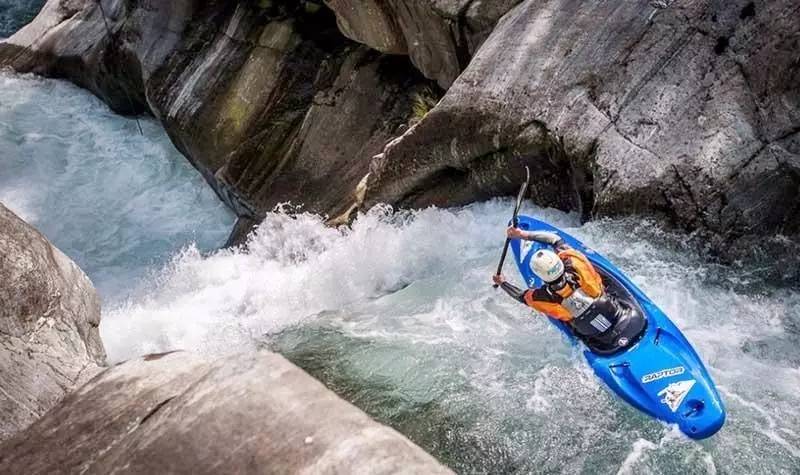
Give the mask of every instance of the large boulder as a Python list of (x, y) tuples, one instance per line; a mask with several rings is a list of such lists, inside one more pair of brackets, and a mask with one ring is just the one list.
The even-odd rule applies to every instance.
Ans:
[(426, 77), (436, 80), (441, 87), (448, 88), (467, 65), (471, 57), (491, 31), (495, 23), (520, 0), (496, 0), (490, 1), (452, 0), (325, 0), (326, 4), (336, 12), (339, 27), (343, 34), (356, 41), (366, 44), (379, 51), (391, 54), (408, 54), (414, 64)]
[(412, 105), (417, 94), (424, 92), (429, 84), (404, 57), (386, 57), (344, 38), (338, 31), (333, 13), (320, 3), (301, 1), (240, 2), (188, 0), (165, 2), (123, 1), (50, 0), (36, 20), (0, 45), (0, 63), (21, 71), (67, 78), (97, 94), (120, 113), (149, 112), (159, 119), (176, 145), (203, 174), (223, 199), (242, 217), (256, 219), (282, 201), (304, 206), (304, 210), (336, 216), (352, 205), (352, 193), (368, 171), (371, 158), (413, 118)]
[(243, 473), (364, 473), (368, 474), (411, 473), (447, 474), (451, 472), (400, 434), (371, 420), (367, 415), (335, 395), (318, 382), (280, 356), (267, 352), (233, 356), (214, 362), (186, 353), (174, 353), (148, 356), (110, 368), (64, 400), (64, 402), (26, 430), (0, 446), (0, 473), (185, 473), (190, 474)]
[(67, 393), (93, 376), (105, 360), (105, 353), (99, 336), (100, 308), (98, 296), (89, 279), (72, 261), (52, 245), (37, 231), (0, 204), (0, 441), (27, 426), (59, 402)]
[(534, 169), (533, 194), (538, 203), (582, 211), (584, 216), (658, 212), (685, 229), (711, 232), (719, 248), (742, 249), (730, 244), (738, 239), (780, 233), (796, 236), (800, 230), (800, 117), (799, 4), (789, 0), (760, 3), (740, 1), (620, 2), (561, 0), (546, 2), (527, 0), (505, 15), (436, 108), (400, 138), (392, 142), (374, 162), (366, 194), (366, 207), (380, 201), (415, 206), (469, 201), (474, 197), (510, 193), (525, 164)]

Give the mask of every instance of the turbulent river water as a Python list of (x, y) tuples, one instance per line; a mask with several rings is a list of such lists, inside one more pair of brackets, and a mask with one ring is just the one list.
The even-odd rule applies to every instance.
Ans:
[(0, 0), (0, 39), (9, 36), (22, 26), (32, 20), (44, 4), (46, 0)]
[(175, 149), (158, 123), (150, 119), (141, 119), (142, 135), (134, 119), (119, 117), (87, 92), (65, 82), (0, 72), (0, 200), (24, 219), (38, 228), (87, 272), (107, 304), (124, 299), (138, 283), (146, 281), (172, 255), (192, 241), (202, 251), (216, 249), (224, 243), (234, 220), (232, 213), (223, 206), (201, 176)]
[(389, 209), (374, 209), (346, 229), (327, 229), (319, 216), (270, 214), (246, 248), (208, 252), (223, 242), (233, 220), (199, 176), (177, 154), (155, 122), (143, 120), (143, 137), (132, 120), (116, 117), (87, 93), (60, 82), (3, 74), (0, 78), (0, 200), (31, 222), (86, 269), (104, 296), (101, 335), (112, 362), (151, 352), (183, 348), (212, 355), (269, 348), (282, 353), (372, 416), (398, 429), (456, 471), (464, 473), (800, 473), (800, 293), (795, 289), (769, 286), (752, 273), (710, 265), (683, 246), (680, 237), (662, 232), (651, 222), (631, 219), (580, 224), (574, 216), (526, 205), (524, 212), (541, 217), (576, 235), (617, 264), (679, 325), (707, 363), (730, 413), (724, 429), (710, 440), (697, 443), (631, 409), (604, 389), (581, 358), (543, 318), (527, 310), (490, 286), (511, 204), (502, 199), (455, 209), (392, 213)]

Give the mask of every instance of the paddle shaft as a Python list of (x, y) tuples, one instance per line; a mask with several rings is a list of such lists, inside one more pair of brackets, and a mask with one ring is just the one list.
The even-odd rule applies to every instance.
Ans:
[[(496, 275), (500, 275), (502, 272), (503, 265), (507, 255), (508, 249), (510, 245), (511, 239), (507, 238), (502, 252), (499, 264), (497, 270)], [(493, 286), (494, 288), (498, 288), (498, 284), (494, 284)]]
[[(508, 250), (511, 242), (511, 238), (506, 238), (505, 244), (500, 259), (497, 270), (496, 275), (501, 275), (505, 259), (506, 259)], [(514, 227), (518, 226), (518, 220), (515, 212), (512, 222)], [(497, 288), (499, 286), (496, 284), (494, 284), (493, 288)]]
[[(513, 227), (517, 227), (518, 223), (518, 215), (522, 200), (530, 182), (530, 172), (527, 166), (526, 168), (526, 180), (523, 185), (522, 185), (518, 194), (516, 203), (512, 219), (512, 223)], [(501, 275), (505, 259), (506, 259), (511, 240), (512, 239), (507, 237), (504, 246), (498, 266), (496, 275)], [(498, 284), (494, 284), (493, 287), (497, 288)]]

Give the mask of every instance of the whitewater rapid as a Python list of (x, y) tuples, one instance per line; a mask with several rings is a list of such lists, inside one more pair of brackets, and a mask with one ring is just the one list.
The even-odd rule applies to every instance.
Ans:
[[(205, 257), (190, 248), (174, 258), (154, 283), (139, 296), (106, 313), (100, 329), (112, 360), (179, 348), (211, 354), (269, 348), (281, 352), (373, 416), (392, 425), (460, 472), (523, 472), (718, 473), (796, 473), (800, 463), (800, 367), (800, 293), (749, 281), (733, 269), (705, 264), (676, 236), (661, 232), (653, 222), (634, 220), (602, 221), (580, 226), (575, 216), (527, 205), (523, 209), (572, 233), (619, 265), (682, 329), (708, 365), (730, 411), (726, 427), (710, 441), (695, 443), (627, 406), (601, 387), (581, 358), (543, 318), (525, 309), (490, 285), (511, 203), (503, 199), (450, 210), (434, 209), (395, 213), (381, 207), (359, 217), (351, 228), (329, 229), (318, 216), (270, 214), (243, 249), (224, 250)], [(517, 277), (509, 264), (508, 276)]]
[(42, 232), (63, 251), (74, 259), (91, 278), (107, 304), (124, 299), (137, 283), (144, 280), (174, 254), (191, 242), (204, 252), (219, 248), (226, 241), (235, 217), (218, 199), (199, 173), (180, 155), (157, 122), (147, 118), (140, 119), (141, 133), (135, 120), (118, 116), (92, 94), (65, 82), (0, 71), (0, 201)]
[[(397, 212), (381, 207), (360, 216), (350, 228), (329, 229), (318, 216), (270, 213), (244, 248), (218, 250), (234, 221), (201, 178), (178, 154), (155, 122), (143, 119), (144, 137), (132, 120), (117, 117), (92, 96), (62, 82), (3, 74), (0, 78), (0, 200), (32, 223), (85, 268), (103, 295), (102, 337), (112, 363), (147, 353), (181, 349), (215, 355), (268, 348), (282, 353), (369, 414), (394, 427), (460, 473), (800, 473), (800, 294), (795, 288), (770, 286), (753, 273), (709, 264), (676, 236), (662, 231), (652, 222), (636, 219), (602, 221), (581, 225), (575, 216), (526, 204), (523, 210), (574, 234), (620, 267), (678, 324), (707, 364), (730, 413), (724, 429), (712, 439), (697, 443), (631, 409), (603, 388), (580, 357), (547, 321), (491, 287), (490, 278), (498, 259), (511, 202), (498, 199), (461, 208)], [(517, 278), (511, 265), (506, 266), (508, 277)]]

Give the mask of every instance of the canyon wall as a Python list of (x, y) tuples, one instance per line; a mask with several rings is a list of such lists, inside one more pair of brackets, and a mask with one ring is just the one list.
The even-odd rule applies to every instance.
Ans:
[(161, 121), (174, 141), (243, 220), (237, 230), (238, 241), (264, 213), (285, 202), (345, 222), (350, 212), (382, 202), (405, 207), (451, 206), (514, 192), (526, 165), (534, 172), (531, 196), (537, 204), (580, 212), (584, 218), (631, 214), (656, 215), (705, 239), (712, 250), (735, 256), (775, 235), (782, 249), (795, 248), (800, 230), (800, 87), (800, 28), (797, 2), (643, 1), (616, 3), (569, 0), (534, 1), (408, 0), (213, 2), (182, 0), (177, 2), (50, 0), (37, 20), (0, 45), (0, 65), (69, 79), (92, 90), (121, 113), (150, 112)]

